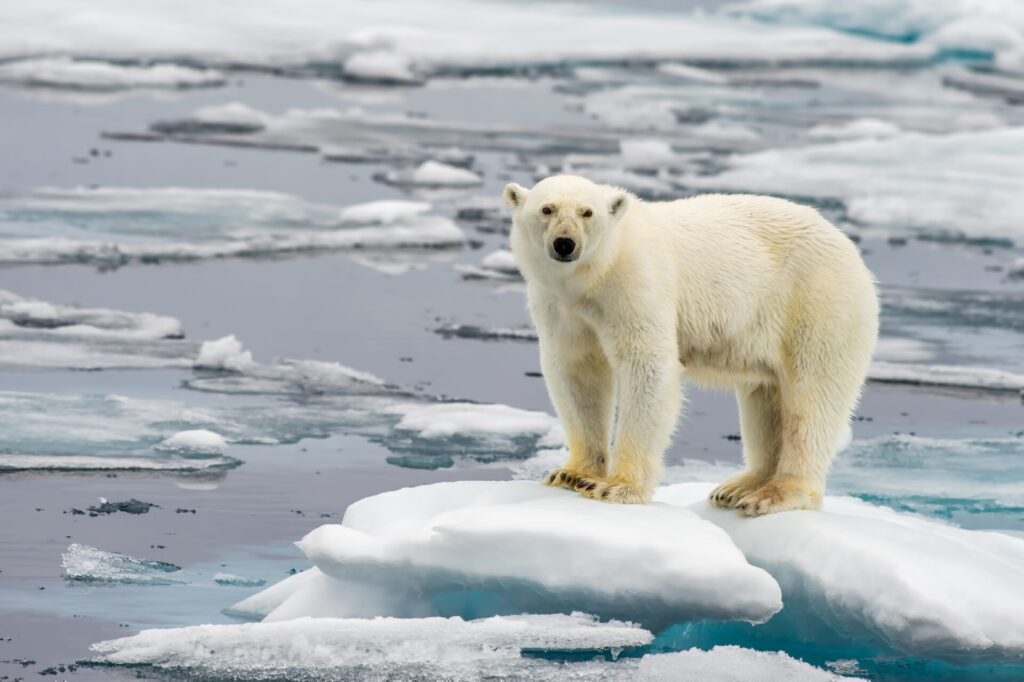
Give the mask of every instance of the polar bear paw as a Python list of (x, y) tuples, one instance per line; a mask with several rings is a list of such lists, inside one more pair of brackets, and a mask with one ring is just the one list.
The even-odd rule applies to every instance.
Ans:
[(740, 498), (735, 505), (735, 509), (744, 515), (751, 516), (763, 515), (783, 511), (803, 509), (817, 509), (821, 507), (822, 494), (807, 483), (798, 479), (780, 478), (770, 478), (762, 486)]
[(652, 492), (622, 479), (591, 477), (583, 477), (572, 487), (584, 497), (610, 503), (627, 504), (645, 504), (651, 502)]
[(581, 471), (569, 468), (561, 468), (551, 471), (543, 481), (544, 485), (555, 487), (563, 487), (574, 490), (581, 480), (588, 478), (588, 474)]
[(713, 505), (724, 508), (734, 508), (739, 500), (763, 486), (767, 477), (765, 474), (748, 470), (732, 476), (712, 491), (709, 496), (709, 500)]

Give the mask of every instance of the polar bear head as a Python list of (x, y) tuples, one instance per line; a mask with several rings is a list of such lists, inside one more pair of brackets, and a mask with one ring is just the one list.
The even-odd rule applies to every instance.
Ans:
[(579, 176), (560, 175), (544, 179), (529, 190), (513, 182), (504, 188), (504, 198), (512, 214), (515, 227), (527, 236), (535, 254), (543, 254), (551, 262), (562, 264), (583, 263), (597, 253), (629, 208), (629, 195), (625, 191), (605, 185), (599, 185)]

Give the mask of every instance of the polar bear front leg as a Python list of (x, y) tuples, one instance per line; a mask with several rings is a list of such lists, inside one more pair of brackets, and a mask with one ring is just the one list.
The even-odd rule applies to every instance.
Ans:
[(564, 466), (549, 473), (543, 481), (545, 485), (576, 489), (582, 480), (606, 476), (614, 406), (614, 385), (612, 371), (593, 333), (582, 328), (574, 334), (575, 344), (548, 343), (541, 337), (541, 354), (542, 368), (551, 399), (566, 431), (569, 457)]
[(662, 456), (669, 443), (676, 422), (681, 399), (681, 368), (673, 348), (654, 353), (637, 352), (630, 356), (618, 356), (618, 414), (610, 475), (606, 478), (585, 479), (575, 486), (583, 496), (611, 503), (648, 503), (662, 476)]

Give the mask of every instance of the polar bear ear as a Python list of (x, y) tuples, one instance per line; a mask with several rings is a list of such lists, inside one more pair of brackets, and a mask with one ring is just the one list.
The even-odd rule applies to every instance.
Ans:
[(515, 210), (521, 207), (527, 198), (528, 192), (525, 188), (515, 183), (509, 183), (504, 189), (503, 196), (510, 210)]
[(627, 212), (629, 205), (629, 199), (627, 194), (623, 192), (615, 193), (609, 200), (608, 205), (608, 212), (610, 217), (615, 221), (619, 220)]

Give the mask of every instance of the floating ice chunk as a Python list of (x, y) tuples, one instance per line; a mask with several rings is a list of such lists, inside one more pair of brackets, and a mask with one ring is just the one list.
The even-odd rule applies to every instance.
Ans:
[(367, 225), (374, 224), (392, 224), (405, 219), (414, 218), (427, 212), (431, 209), (431, 204), (423, 202), (392, 200), (383, 200), (359, 204), (347, 207), (341, 211), (340, 218), (343, 223), (351, 223)]
[(213, 579), (215, 583), (228, 586), (251, 587), (259, 587), (265, 585), (266, 581), (262, 579), (250, 578), (227, 573), (216, 573)]
[(1024, 278), (1024, 258), (1018, 258), (1013, 261), (1008, 268), (1008, 275), (1012, 278)]
[(807, 622), (803, 636), (819, 629), (809, 624), (817, 619), (846, 638), (875, 639), (876, 643), (915, 656), (926, 656), (954, 662), (1001, 661), (1024, 661), (1024, 595), (1018, 587), (1024, 583), (1024, 540), (997, 533), (965, 530), (876, 507), (851, 498), (826, 497), (823, 511), (797, 511), (747, 519), (730, 510), (712, 509), (705, 500), (711, 485), (694, 483), (659, 488), (654, 499), (673, 505), (683, 505), (727, 531), (751, 563), (769, 571), (780, 582), (788, 616), (796, 623)]
[(977, 16), (961, 18), (946, 24), (924, 37), (924, 41), (949, 51), (961, 51), (994, 54), (1005, 51), (1020, 51), (1024, 46), (1024, 14), (1016, 4), (1016, 24), (1008, 24), (1005, 16)]
[(304, 571), (294, 574), (223, 610), (226, 615), (253, 620), (261, 620), (277, 608), (292, 595), (325, 578), (317, 567), (312, 567)]
[(500, 249), (487, 254), (482, 260), (480, 266), (476, 266), (461, 264), (455, 266), (465, 279), (481, 279), (503, 281), (522, 281), (522, 277), (512, 252), (506, 249)]
[(860, 118), (840, 124), (820, 124), (813, 127), (808, 131), (808, 138), (819, 140), (841, 140), (870, 138), (874, 139), (891, 137), (902, 132), (900, 127), (890, 122), (875, 118)]
[(239, 460), (228, 457), (215, 457), (198, 460), (178, 457), (155, 458), (142, 456), (92, 455), (61, 455), (0, 453), (0, 471), (143, 471), (192, 472), (213, 471), (233, 468), (242, 464)]
[(125, 583), (145, 585), (165, 585), (185, 582), (168, 576), (179, 571), (179, 567), (169, 563), (136, 559), (124, 554), (104, 551), (90, 546), (74, 543), (69, 546), (62, 556), (62, 564), (67, 580), (108, 583)]
[(184, 457), (203, 457), (223, 454), (227, 448), (227, 441), (218, 433), (204, 429), (195, 429), (177, 432), (154, 447), (156, 450), (176, 453)]
[(538, 341), (537, 331), (531, 326), (515, 327), (484, 327), (475, 325), (455, 324), (446, 324), (434, 331), (448, 338), (452, 337), (485, 340), (505, 340)]
[(413, 170), (389, 171), (383, 175), (383, 179), (390, 184), (435, 187), (468, 187), (482, 184), (482, 178), (475, 172), (435, 161), (430, 160), (424, 162)]
[[(206, 679), (255, 679), (333, 680), (370, 679), (468, 680), (506, 678), (542, 680), (564, 679), (581, 668), (585, 679), (609, 679), (603, 669), (619, 664), (566, 664), (520, 655), (523, 650), (597, 653), (630, 648), (650, 643), (651, 633), (630, 624), (618, 622), (600, 623), (582, 614), (565, 615), (518, 615), (465, 621), (460, 618), (372, 619), (305, 618), (287, 622), (195, 626), (183, 628), (145, 630), (134, 636), (93, 644), (97, 663), (152, 667), (169, 672)], [(634, 671), (636, 663), (627, 662), (623, 665)]]
[(241, 342), (232, 334), (219, 339), (203, 342), (200, 348), (199, 353), (194, 363), (196, 368), (226, 370), (243, 372), (255, 365), (250, 351), (244, 350)]
[(405, 55), (391, 51), (368, 51), (355, 53), (345, 61), (343, 69), (346, 76), (356, 80), (380, 83), (411, 84), (420, 83), (423, 79), (416, 74), (411, 60)]
[(263, 128), (269, 120), (269, 116), (263, 112), (243, 103), (237, 102), (231, 102), (223, 104), (200, 107), (194, 111), (193, 118), (201, 122), (213, 124), (234, 125), (241, 129), (258, 130)]
[(137, 88), (182, 88), (219, 86), (227, 83), (224, 74), (213, 69), (195, 68), (169, 64), (141, 65), (126, 65), (94, 60), (76, 60), (64, 56), (27, 59), (0, 63), (0, 82), (35, 87), (64, 88), (78, 90), (107, 91)]
[(944, 238), (979, 239), (997, 238), (1009, 243), (1024, 241), (1024, 227), (1018, 217), (1024, 208), (1024, 127), (1002, 129), (939, 135), (905, 133), (882, 140), (860, 140), (731, 156), (728, 169), (716, 175), (687, 175), (682, 182), (687, 186), (717, 190), (748, 191), (785, 195), (797, 192), (804, 197), (833, 198), (844, 201), (850, 219), (894, 229), (913, 229)]
[(619, 141), (621, 155), (624, 163), (629, 166), (656, 166), (671, 162), (676, 159), (676, 155), (669, 144), (663, 140), (657, 139), (623, 139)]
[(132, 313), (101, 308), (88, 308), (55, 304), (43, 301), (21, 297), (9, 291), (0, 290), (0, 320), (7, 320), (24, 329), (46, 330), (58, 335), (89, 337), (112, 338), (124, 340), (150, 340), (183, 337), (180, 322), (175, 318), (147, 313)]
[(322, 573), (309, 576), (266, 618), (271, 621), (300, 617), (315, 609), (315, 616), (364, 615), (367, 609), (386, 616), (454, 615), (584, 610), (605, 617), (626, 618), (654, 626), (699, 619), (764, 621), (781, 607), (776, 584), (764, 573), (749, 566), (722, 533), (685, 510), (659, 505), (600, 505), (567, 491), (522, 481), (445, 483), (394, 491), (362, 500), (349, 507), (342, 525), (324, 525), (310, 533), (298, 544)]
[(935, 386), (1002, 391), (1024, 391), (1024, 375), (994, 368), (924, 364), (899, 363), (874, 360), (869, 367), (868, 378), (873, 381), (928, 386)]
[(212, 376), (205, 372), (185, 382), (191, 388), (221, 393), (314, 394), (366, 395), (400, 392), (396, 387), (371, 374), (353, 369), (335, 362), (282, 359), (268, 365), (251, 361), (250, 351), (241, 351), (242, 345), (227, 344), (224, 340), (235, 338), (231, 335), (214, 343), (225, 343), (209, 353), (210, 364), (196, 363), (200, 369), (231, 370), (231, 374), (218, 373)]

